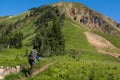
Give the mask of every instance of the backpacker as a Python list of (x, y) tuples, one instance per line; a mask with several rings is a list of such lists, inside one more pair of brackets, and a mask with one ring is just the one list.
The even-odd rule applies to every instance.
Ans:
[(37, 50), (33, 49), (30, 53), (28, 57), (28, 59), (33, 60), (35, 60), (37, 52)]

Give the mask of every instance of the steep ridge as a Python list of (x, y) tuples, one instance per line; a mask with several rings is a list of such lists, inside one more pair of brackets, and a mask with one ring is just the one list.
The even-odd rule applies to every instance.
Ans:
[(54, 5), (60, 6), (62, 11), (68, 16), (75, 21), (76, 21), (83, 24), (84, 25), (89, 28), (93, 30), (96, 29), (103, 31), (105, 33), (112, 35), (118, 35), (116, 36), (120, 35), (119, 30), (120, 32), (119, 24), (111, 19), (99, 13), (98, 13), (95, 11), (91, 9), (90, 9), (82, 4), (76, 3), (67, 3), (64, 2), (55, 4)]

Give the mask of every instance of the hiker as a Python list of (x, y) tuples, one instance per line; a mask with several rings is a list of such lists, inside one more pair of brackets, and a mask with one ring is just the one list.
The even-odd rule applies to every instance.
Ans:
[(118, 55), (118, 59), (120, 59), (120, 55)]
[(33, 73), (33, 72), (35, 61), (36, 60), (40, 61), (40, 59), (37, 51), (35, 47), (34, 47), (30, 53), (28, 57), (28, 60), (31, 68), (30, 69), (30, 73), (29, 71), (30, 77)]

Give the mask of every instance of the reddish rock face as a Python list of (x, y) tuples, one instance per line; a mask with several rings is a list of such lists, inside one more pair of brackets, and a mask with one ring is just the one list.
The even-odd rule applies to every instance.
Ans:
[[(78, 21), (86, 26), (93, 28), (97, 28), (101, 30), (106, 33), (115, 35), (112, 33), (113, 31), (111, 29), (110, 23), (109, 25), (103, 18), (102, 20), (102, 17), (92, 10), (88, 10), (87, 12), (87, 10), (83, 12), (86, 14), (82, 14), (80, 15), (75, 13), (76, 11), (76, 9), (72, 9), (71, 13), (70, 14), (71, 16), (69, 17), (73, 17), (73, 20), (78, 20), (76, 21), (80, 20)], [(81, 10), (80, 13), (82, 13)], [(82, 15), (82, 16), (81, 17), (81, 15)], [(80, 16), (80, 17), (79, 18), (79, 16)], [(118, 26), (119, 28), (119, 25)]]
[[(111, 19), (111, 18), (101, 15), (103, 14), (97, 13), (97, 12), (93, 10), (88, 8), (81, 4), (71, 3), (58, 3), (58, 6), (60, 6), (64, 8), (64, 11), (62, 11), (68, 15), (66, 16), (68, 16), (72, 19), (79, 22), (80, 23), (81, 23), (87, 27), (94, 30), (95, 29), (101, 30), (102, 31), (108, 34), (112, 35), (116, 35), (117, 33), (117, 32), (116, 28), (120, 28), (120, 24), (119, 24)], [(64, 6), (61, 5), (65, 4), (64, 5)]]

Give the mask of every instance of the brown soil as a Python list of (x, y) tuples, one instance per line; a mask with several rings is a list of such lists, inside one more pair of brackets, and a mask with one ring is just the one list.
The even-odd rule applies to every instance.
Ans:
[[(50, 67), (53, 63), (49, 63), (47, 64), (34, 72), (32, 76), (38, 75), (39, 74)], [(19, 80), (24, 80), (29, 79), (27, 77), (23, 77)]]
[(33, 74), (34, 77), (36, 75), (49, 68), (49, 66), (53, 63), (48, 63), (50, 64), (47, 64), (38, 70), (36, 70)]
[(98, 51), (99, 52), (104, 54), (108, 54), (117, 58), (119, 54), (117, 53), (118, 49), (112, 44), (107, 40), (104, 38), (94, 33), (89, 32), (85, 32), (85, 34), (87, 38), (89, 43), (93, 45)]

